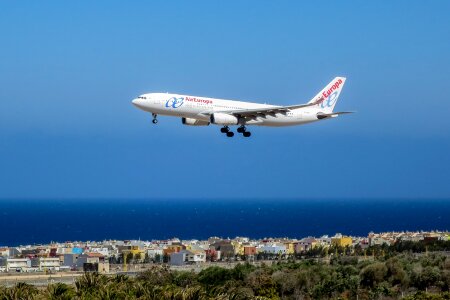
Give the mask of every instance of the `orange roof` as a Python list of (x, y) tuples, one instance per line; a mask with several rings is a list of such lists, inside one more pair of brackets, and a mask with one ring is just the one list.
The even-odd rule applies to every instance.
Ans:
[(104, 255), (100, 253), (94, 252), (88, 252), (90, 253), (85, 253), (90, 257), (104, 257)]

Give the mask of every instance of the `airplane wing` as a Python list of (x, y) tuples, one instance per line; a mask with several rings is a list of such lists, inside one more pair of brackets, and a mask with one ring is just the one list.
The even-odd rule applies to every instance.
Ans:
[[(320, 92), (315, 100), (312, 100), (306, 104), (293, 105), (287, 106), (273, 106), (264, 108), (252, 109), (237, 110), (229, 111), (223, 111), (226, 113), (240, 117), (255, 117), (260, 116), (273, 115), (277, 113), (285, 113), (291, 110), (301, 108), (313, 106), (318, 105), (325, 101), (325, 97)], [(331, 113), (325, 116), (325, 113), (323, 118), (328, 117), (335, 117), (340, 114), (349, 113), (352, 112), (344, 112), (340, 113)]]
[(310, 103), (308, 104), (295, 105), (287, 106), (273, 106), (264, 108), (250, 109), (235, 110), (227, 111), (223, 111), (223, 113), (225, 113), (241, 117), (253, 117), (269, 115), (273, 115), (277, 113), (285, 113), (293, 109), (301, 108), (315, 105), (318, 103)]

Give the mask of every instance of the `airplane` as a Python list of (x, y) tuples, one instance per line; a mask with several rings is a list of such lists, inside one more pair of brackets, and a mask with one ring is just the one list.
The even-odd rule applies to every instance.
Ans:
[(237, 131), (245, 137), (250, 137), (251, 133), (246, 127), (251, 125), (279, 127), (286, 126), (300, 125), (337, 117), (342, 114), (353, 113), (349, 111), (337, 112), (333, 111), (346, 80), (346, 77), (336, 77), (323, 89), (307, 103), (287, 106), (281, 106), (247, 102), (177, 94), (161, 93), (151, 93), (143, 94), (132, 100), (132, 104), (141, 110), (152, 113), (154, 125), (158, 123), (157, 115), (181, 117), (182, 124), (190, 126), (207, 126), (211, 124), (222, 126), (220, 131), (228, 137), (233, 137), (234, 133), (229, 126), (238, 126)]

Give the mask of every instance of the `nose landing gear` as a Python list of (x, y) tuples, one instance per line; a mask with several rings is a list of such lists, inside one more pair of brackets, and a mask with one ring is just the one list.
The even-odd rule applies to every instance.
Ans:
[(158, 122), (157, 118), (157, 114), (152, 113), (153, 120), (152, 121), (153, 124), (157, 124)]

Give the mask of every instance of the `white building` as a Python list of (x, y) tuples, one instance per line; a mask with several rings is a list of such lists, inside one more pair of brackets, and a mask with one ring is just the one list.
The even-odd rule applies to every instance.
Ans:
[(192, 250), (190, 254), (188, 254), (188, 261), (192, 263), (201, 263), (206, 262), (206, 255), (205, 251), (201, 250)]
[(286, 246), (281, 244), (267, 244), (259, 247), (259, 252), (274, 254), (286, 254)]
[(163, 249), (155, 248), (157, 249), (148, 249), (147, 252), (149, 259), (153, 260), (154, 259), (158, 256), (160, 261), (162, 261), (163, 257)]
[(103, 256), (108, 257), (110, 256), (110, 250), (106, 247), (91, 247), (89, 251), (89, 252), (93, 252), (102, 254)]
[(206, 262), (206, 255), (204, 251), (198, 251), (180, 250), (182, 251), (176, 253), (172, 253), (170, 256), (170, 264), (173, 265), (180, 266), (188, 264), (196, 264)]
[(52, 270), (59, 271), (60, 267), (60, 262), (59, 258), (55, 257), (40, 257), (38, 258), (32, 258), (31, 263), (32, 267), (36, 268), (41, 271), (48, 270)]
[(11, 271), (15, 271), (26, 272), (30, 267), (31, 269), (31, 260), (28, 258), (9, 258), (7, 259), (6, 260), (6, 270), (7, 272)]
[(9, 248), (5, 247), (1, 248), (0, 249), (0, 256), (3, 257), (9, 257)]

